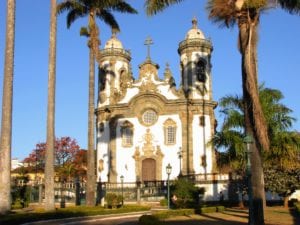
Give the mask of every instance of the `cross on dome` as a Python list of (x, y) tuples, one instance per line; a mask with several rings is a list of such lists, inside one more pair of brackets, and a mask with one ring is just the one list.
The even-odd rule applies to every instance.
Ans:
[(150, 36), (148, 36), (145, 41), (144, 44), (145, 45), (147, 46), (147, 59), (150, 59), (150, 45), (153, 45), (154, 44), (153, 41)]
[(199, 28), (198, 27), (198, 22), (196, 17), (194, 15), (194, 18), (192, 20), (192, 25), (194, 26), (191, 26), (195, 29)]

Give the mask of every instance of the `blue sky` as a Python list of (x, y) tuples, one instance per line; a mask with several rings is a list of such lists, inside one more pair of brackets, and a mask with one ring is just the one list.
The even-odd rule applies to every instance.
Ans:
[[(129, 0), (131, 4), (140, 11), (138, 15), (116, 15), (122, 31), (117, 37), (122, 41), (124, 48), (131, 50), (134, 76), (138, 77), (138, 65), (146, 59), (146, 48), (143, 43), (147, 36), (151, 35), (154, 44), (151, 48), (151, 58), (160, 65), (159, 74), (162, 78), (165, 65), (168, 61), (178, 86), (179, 82), (179, 57), (177, 51), (179, 42), (184, 40), (186, 32), (191, 28), (191, 20), (195, 15), (198, 19), (199, 27), (207, 37), (211, 38), (214, 48), (212, 57), (213, 97), (217, 101), (225, 95), (241, 93), (240, 55), (237, 50), (237, 28), (232, 29), (220, 28), (207, 19), (208, 15), (205, 9), (205, 1), (187, 0), (182, 4), (169, 8), (165, 12), (153, 17), (146, 17), (143, 8), (143, 1)], [(14, 88), (13, 121), (12, 156), (22, 159), (30, 153), (37, 143), (45, 141), (46, 137), (47, 83), (48, 69), (48, 58), (50, 1), (33, 0), (17, 1), (16, 24)], [(79, 36), (80, 27), (87, 24), (86, 18), (76, 21), (68, 31), (66, 27), (66, 21), (65, 14), (58, 16), (57, 37), (56, 130), (56, 137), (69, 136), (76, 139), (82, 148), (87, 148), (88, 63), (87, 39)], [(289, 14), (279, 9), (272, 9), (262, 14), (259, 36), (258, 58), (259, 62), (259, 82), (265, 82), (267, 87), (274, 88), (281, 90), (285, 97), (283, 103), (294, 111), (292, 115), (297, 119), (293, 129), (300, 131), (300, 104), (298, 91), (300, 82), (300, 45), (296, 45), (300, 37), (300, 17)], [(0, 67), (1, 97), (3, 76), (5, 36), (6, 1), (0, 1)], [(112, 34), (106, 25), (99, 21), (100, 30), (101, 48)], [(221, 125), (222, 120), (219, 116), (218, 107), (215, 111)]]

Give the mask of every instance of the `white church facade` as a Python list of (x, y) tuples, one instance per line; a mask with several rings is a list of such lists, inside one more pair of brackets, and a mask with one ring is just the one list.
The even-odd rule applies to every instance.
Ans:
[[(163, 73), (159, 75), (159, 66), (151, 60), (149, 51), (146, 59), (139, 67), (138, 79), (134, 79), (131, 69), (131, 53), (123, 48), (123, 44), (118, 39), (114, 33), (100, 52), (100, 58), (98, 102), (96, 109), (97, 139), (97, 164), (98, 177), (104, 182), (120, 182), (120, 176), (124, 177), (124, 182), (167, 180), (166, 167), (169, 163), (173, 167), (169, 179), (175, 179), (179, 175), (212, 174), (215, 169), (215, 159), (213, 147), (207, 144), (214, 134), (215, 128), (215, 120), (214, 109), (217, 104), (213, 99), (212, 94), (211, 56), (213, 48), (211, 43), (198, 27), (197, 20), (193, 19), (192, 28), (188, 31), (184, 40), (179, 43), (179, 48), (181, 83), (177, 89), (168, 64), (164, 69)], [(151, 40), (147, 39), (146, 44), (151, 45)]]

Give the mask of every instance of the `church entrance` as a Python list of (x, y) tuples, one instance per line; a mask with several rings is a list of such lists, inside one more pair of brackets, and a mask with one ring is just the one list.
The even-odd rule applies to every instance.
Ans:
[(142, 161), (142, 181), (152, 181), (156, 180), (156, 161), (154, 159), (150, 158), (147, 158)]

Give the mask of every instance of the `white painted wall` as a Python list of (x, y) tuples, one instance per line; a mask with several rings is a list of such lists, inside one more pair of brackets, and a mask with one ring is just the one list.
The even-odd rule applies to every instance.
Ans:
[[(198, 115), (194, 115), (193, 120), (192, 127), (193, 125), (193, 149), (194, 159), (193, 157), (194, 169), (196, 174), (203, 173), (211, 173), (212, 169), (212, 147), (207, 145), (211, 137), (210, 131), (211, 127), (209, 115), (205, 115), (205, 127), (200, 126), (200, 121), (199, 117), (201, 116), (199, 113)], [(201, 156), (205, 154), (206, 156), (206, 161), (207, 163), (206, 172), (202, 164)], [(205, 142), (203, 139), (203, 130), (205, 134)], [(205, 152), (204, 150), (205, 147)]]

